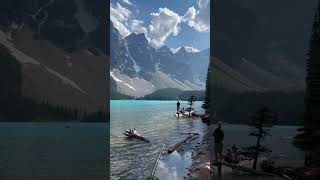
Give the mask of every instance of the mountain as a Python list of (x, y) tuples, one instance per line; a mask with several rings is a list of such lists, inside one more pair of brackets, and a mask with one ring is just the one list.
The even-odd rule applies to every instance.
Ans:
[(116, 81), (117, 91), (122, 94), (137, 97), (142, 97), (148, 94), (150, 94), (160, 89), (171, 88), (179, 89), (184, 91), (189, 90), (197, 90), (204, 89), (207, 69), (209, 61), (209, 51), (207, 50), (198, 53), (180, 52), (173, 54), (167, 46), (156, 49), (151, 46), (144, 34), (139, 34), (133, 33), (123, 39), (111, 21), (110, 30), (110, 63), (110, 76)]
[(215, 26), (214, 40), (213, 44), (215, 45), (214, 56), (219, 59), (225, 64), (236, 70), (256, 83), (266, 89), (273, 89), (275, 88), (287, 91), (292, 91), (303, 90), (305, 86), (304, 80), (305, 74), (305, 63), (304, 59), (306, 58), (308, 43), (308, 38), (311, 31), (312, 21), (317, 3), (317, 0), (311, 0), (307, 2), (284, 0), (280, 2), (276, 0), (271, 0), (267, 2), (259, 2), (244, 0), (246, 1), (221, 1), (216, 3), (213, 9)]
[(288, 124), (292, 125), (301, 124), (303, 117), (304, 102), (305, 94), (305, 61), (307, 57), (309, 43), (308, 40), (310, 36), (315, 9), (317, 4), (317, 0), (311, 0), (307, 2), (303, 2), (296, 0), (282, 0), (284, 1), (271, 0), (267, 2), (261, 2), (245, 0), (241, 1), (227, 1), (216, 1), (213, 11), (214, 32), (212, 38), (212, 43), (215, 48), (210, 62), (207, 79), (207, 88), (204, 106), (208, 111), (216, 111), (217, 119), (232, 123), (247, 123), (248, 119), (248, 113), (253, 112), (262, 107), (266, 106), (277, 113), (278, 119), (277, 124)]
[(187, 101), (192, 95), (195, 96), (195, 100), (198, 101), (203, 101), (204, 99), (204, 94), (205, 94), (203, 90), (188, 91), (184, 91), (174, 88), (165, 88), (167, 89), (162, 89), (158, 90), (151, 94), (150, 94), (138, 99), (149, 100), (175, 100), (180, 99), (178, 100), (183, 100)]
[(207, 49), (203, 51), (195, 53), (191, 53), (186, 51), (185, 47), (181, 47), (178, 52), (174, 54), (175, 59), (179, 62), (185, 63), (191, 67), (191, 71), (193, 72), (193, 79), (196, 84), (204, 86), (206, 80), (208, 65), (209, 64), (208, 59), (210, 56), (210, 49)]
[(106, 82), (106, 75), (105, 71), (108, 62), (107, 49), (107, 43), (100, 41), (107, 38), (107, 33), (104, 11), (102, 7), (107, 4), (97, 0), (78, 0), (72, 1), (50, 0), (35, 0), (31, 1), (23, 0), (5, 0), (1, 5), (0, 9), (1, 13), (0, 18), (0, 44), (3, 49), (2, 54), (8, 52), (11, 60), (19, 64), (15, 70), (20, 72), (21, 80), (19, 89), (20, 95), (24, 98), (28, 98), (37, 103), (44, 103), (54, 106), (80, 110), (84, 113), (91, 113), (108, 109), (106, 101), (107, 97)]

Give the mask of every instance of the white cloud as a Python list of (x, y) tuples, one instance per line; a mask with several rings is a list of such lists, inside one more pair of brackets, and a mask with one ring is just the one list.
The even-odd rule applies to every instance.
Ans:
[(130, 5), (134, 5), (129, 1), (131, 0), (123, 0), (124, 3)]
[(181, 23), (181, 17), (176, 13), (167, 8), (159, 8), (159, 11), (155, 13), (155, 12), (151, 13), (151, 23), (149, 26), (150, 34), (149, 32), (150, 41), (151, 45), (152, 45), (157, 48), (158, 48), (164, 45), (164, 43), (169, 36), (171, 35), (176, 36), (179, 34), (180, 28), (178, 25)]
[(198, 9), (197, 9), (193, 6), (188, 9), (188, 10), (182, 18), (182, 21), (188, 24), (188, 26), (189, 26), (195, 29), (196, 31), (201, 32), (209, 32), (210, 30), (210, 0), (198, 0)]
[(131, 15), (131, 11), (129, 9), (122, 7), (118, 2), (115, 7), (111, 2), (110, 4), (110, 18), (115, 28), (117, 28), (122, 37), (126, 37), (127, 36), (131, 33), (129, 29), (127, 27), (127, 22)]
[(143, 25), (144, 22), (139, 20), (134, 19), (134, 20), (131, 21), (131, 27), (130, 27), (133, 32), (140, 33), (145, 33), (143, 34), (147, 35), (147, 30)]
[(200, 52), (199, 50), (193, 47), (187, 46), (184, 47), (187, 52), (193, 53)]

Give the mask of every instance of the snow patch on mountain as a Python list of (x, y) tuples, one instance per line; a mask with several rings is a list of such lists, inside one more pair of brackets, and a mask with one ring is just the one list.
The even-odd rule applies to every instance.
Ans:
[(75, 16), (79, 23), (81, 27), (87, 34), (93, 31), (97, 28), (98, 24), (98, 20), (91, 14), (85, 10), (85, 5), (83, 0), (75, 0), (75, 2), (77, 5), (77, 11), (75, 15)]
[(137, 65), (136, 61), (135, 60), (131, 55), (130, 51), (128, 47), (128, 45), (126, 41), (126, 39), (124, 39), (124, 45), (128, 56), (133, 63), (133, 68), (135, 69), (136, 73), (139, 73), (141, 71), (141, 67)]
[(170, 51), (174, 54), (178, 52), (181, 48), (182, 47), (177, 47), (179, 48), (170, 48)]
[(7, 34), (0, 30), (0, 43), (6, 47), (10, 52), (13, 57), (21, 63), (28, 63), (37, 65), (41, 64), (39, 62), (30, 57), (19, 50), (15, 48), (13, 44), (10, 40), (9, 36)]
[[(127, 83), (125, 83), (123, 84), (129, 87), (129, 88), (135, 91), (136, 91), (136, 89)], [(133, 82), (132, 80), (131, 82)]]
[[(124, 82), (115, 76), (113, 72), (111, 70), (110, 72), (110, 76), (117, 82), (123, 83), (123, 84), (127, 86), (131, 89), (135, 91), (137, 90), (132, 86), (129, 84)], [(129, 79), (130, 82), (133, 83), (134, 83), (133, 79)], [(139, 81), (139, 78), (135, 78), (138, 79)]]
[(73, 81), (69, 79), (57, 72), (45, 66), (45, 69), (50, 73), (62, 80), (63, 83), (69, 85), (73, 87), (79, 91), (84, 94), (87, 94), (87, 92), (82, 89)]
[(124, 82), (116, 77), (115, 76), (113, 72), (111, 70), (110, 72), (110, 76), (117, 82)]
[(84, 94), (87, 94), (87, 92), (82, 89), (78, 84), (73, 81), (59, 73), (42, 64), (38, 61), (21, 51), (15, 48), (13, 44), (13, 43), (8, 40), (8, 35), (4, 33), (4, 32), (0, 30), (0, 44), (1, 44), (7, 48), (12, 56), (19, 62), (23, 64), (31, 64), (36, 65), (41, 67), (39, 68), (44, 68), (46, 71), (55, 76), (55, 77), (60, 79), (63, 83), (68, 85), (74, 88)]
[(141, 97), (147, 94), (150, 94), (154, 92), (155, 90), (153, 84), (149, 82), (142, 78), (136, 77), (134, 77), (132, 78), (127, 75), (120, 72), (119, 70), (115, 69), (111, 71), (110, 72), (110, 76), (116, 81), (117, 89), (117, 90), (119, 93), (135, 97)]

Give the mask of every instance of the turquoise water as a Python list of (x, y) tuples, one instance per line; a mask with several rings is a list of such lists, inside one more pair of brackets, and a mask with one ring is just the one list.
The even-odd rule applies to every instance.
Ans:
[[(148, 101), (126, 100), (111, 101), (110, 118), (111, 143), (110, 151), (111, 179), (144, 179), (150, 175), (158, 154), (164, 142), (167, 142), (164, 152), (171, 146), (185, 138), (187, 134), (180, 133), (197, 132), (201, 133), (208, 127), (198, 118), (182, 118), (178, 119), (174, 116), (176, 109), (176, 101)], [(162, 157), (157, 168), (156, 175), (162, 179), (183, 179), (187, 172), (187, 168), (191, 165), (191, 155), (192, 151), (188, 150), (179, 150), (179, 152), (175, 152), (169, 155), (165, 153)], [(151, 143), (142, 142), (138, 140), (130, 140), (121, 135), (125, 130), (130, 128), (135, 128), (144, 136), (151, 140)], [(196, 102), (195, 106), (196, 110), (202, 111), (201, 106), (202, 102)], [(181, 107), (185, 107), (188, 102), (181, 102)], [(187, 145), (181, 147), (181, 149), (188, 149)], [(201, 137), (196, 140), (201, 141)]]
[(106, 179), (107, 165), (106, 161), (107, 139), (108, 129), (105, 123), (68, 123), (71, 128), (65, 128), (66, 123), (53, 123), (0, 123), (0, 179), (7, 180), (13, 179), (34, 180), (84, 180), (93, 179), (98, 180)]
[[(278, 165), (287, 166), (299, 166), (303, 165), (304, 160), (304, 156), (303, 152), (296, 148), (292, 145), (292, 141), (297, 132), (296, 130), (300, 127), (294, 126), (274, 126), (270, 132), (272, 136), (267, 136), (262, 140), (261, 144), (266, 146), (273, 151), (269, 156), (278, 156), (277, 163)], [(229, 147), (235, 144), (242, 146), (251, 146), (256, 144), (256, 138), (252, 136), (248, 136), (251, 131), (251, 128), (245, 125), (231, 125), (227, 124), (223, 126), (225, 136), (224, 143), (225, 147)], [(211, 145), (212, 150), (214, 145)]]
[[(148, 101), (126, 100), (121, 100), (117, 101), (111, 101), (111, 107), (110, 114), (111, 118), (110, 122), (111, 140), (110, 151), (111, 179), (144, 179), (150, 175), (152, 168), (163, 143), (167, 142), (166, 149), (183, 139), (186, 135), (180, 133), (191, 132), (200, 132), (201, 136), (197, 139), (197, 143), (201, 142), (201, 137), (203, 132), (207, 130), (207, 126), (201, 122), (199, 118), (190, 119), (178, 118), (174, 117), (176, 106), (176, 101)], [(263, 144), (266, 145), (272, 149), (272, 154), (281, 157), (278, 161), (280, 165), (298, 166), (303, 164), (303, 153), (291, 145), (292, 139), (295, 136), (297, 127), (291, 126), (276, 126), (271, 130), (272, 136), (267, 137), (263, 140)], [(161, 179), (168, 179), (172, 180), (179, 179), (184, 179), (187, 173), (187, 168), (192, 164), (191, 157), (194, 147), (190, 147), (190, 143), (186, 143), (180, 150), (169, 155), (164, 153), (160, 161), (155, 175)], [(255, 138), (248, 136), (250, 132), (250, 128), (245, 125), (233, 125), (225, 124), (223, 128), (225, 132), (225, 138), (224, 143), (226, 147), (233, 144), (242, 145), (253, 145), (257, 142)], [(128, 128), (135, 128), (139, 130), (142, 135), (150, 139), (152, 143), (145, 143), (138, 140), (129, 140), (121, 134)], [(201, 106), (202, 102), (197, 102), (195, 108), (201, 111)], [(185, 107), (188, 102), (182, 102), (180, 106)], [(212, 150), (213, 145), (209, 146)]]

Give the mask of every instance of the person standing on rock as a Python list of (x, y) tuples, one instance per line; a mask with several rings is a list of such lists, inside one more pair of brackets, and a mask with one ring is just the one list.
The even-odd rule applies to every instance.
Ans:
[(177, 113), (179, 113), (180, 107), (180, 103), (178, 99), (177, 104)]
[(212, 135), (214, 138), (214, 148), (215, 160), (218, 161), (222, 161), (222, 153), (223, 147), (224, 133), (222, 129), (222, 123), (220, 120), (217, 124), (218, 127), (215, 130)]

